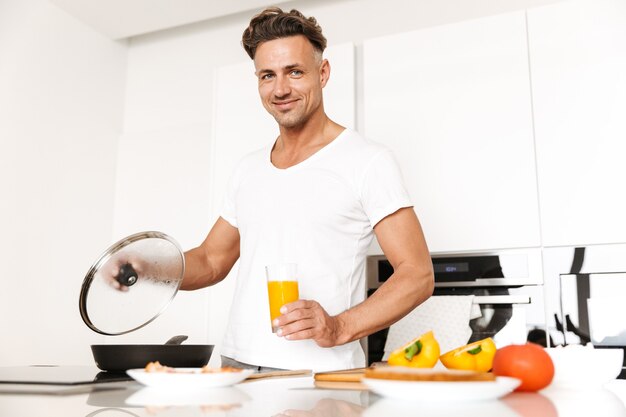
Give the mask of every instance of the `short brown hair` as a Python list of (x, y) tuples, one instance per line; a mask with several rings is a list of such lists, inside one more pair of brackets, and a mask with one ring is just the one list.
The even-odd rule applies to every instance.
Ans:
[(243, 33), (242, 40), (242, 44), (249, 57), (254, 59), (257, 47), (262, 43), (268, 41), (292, 36), (303, 35), (309, 40), (315, 49), (322, 53), (326, 47), (327, 42), (325, 37), (323, 36), (321, 28), (314, 17), (306, 18), (302, 13), (297, 10), (293, 9), (288, 13), (277, 7), (271, 7), (266, 9), (252, 18), (248, 26)]

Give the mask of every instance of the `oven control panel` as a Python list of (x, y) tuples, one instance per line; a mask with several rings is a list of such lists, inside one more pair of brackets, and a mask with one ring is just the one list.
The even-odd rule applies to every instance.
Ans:
[[(524, 250), (511, 250), (466, 254), (431, 254), (436, 287), (512, 287), (528, 285), (539, 285), (543, 284), (541, 253), (539, 249), (528, 249)], [(374, 255), (367, 258), (367, 270), (368, 288), (373, 289), (377, 288), (393, 274), (393, 268), (384, 255)]]

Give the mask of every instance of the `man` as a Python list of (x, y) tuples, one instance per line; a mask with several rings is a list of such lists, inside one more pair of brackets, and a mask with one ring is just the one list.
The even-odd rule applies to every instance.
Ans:
[[(202, 244), (185, 253), (186, 269), (182, 289), (191, 290), (215, 284), (224, 279), (239, 258), (239, 271), (228, 327), (222, 348), (223, 364), (267, 368), (330, 370), (365, 366), (365, 359), (358, 340), (395, 322), (428, 298), (433, 292), (432, 265), (420, 225), (407, 195), (396, 163), (387, 149), (332, 121), (324, 112), (322, 92), (330, 76), (330, 64), (323, 56), (326, 41), (315, 19), (304, 17), (299, 11), (284, 12), (278, 8), (269, 8), (254, 17), (243, 35), (242, 44), (254, 63), (260, 97), (264, 107), (277, 121), (280, 133), (273, 145), (245, 157), (234, 172), (222, 213)], [(281, 262), (298, 263), (300, 300), (284, 306), (274, 324), (280, 328), (275, 335), (271, 331), (264, 266)], [(394, 269), (394, 275), (365, 301), (365, 256), (374, 234)]]

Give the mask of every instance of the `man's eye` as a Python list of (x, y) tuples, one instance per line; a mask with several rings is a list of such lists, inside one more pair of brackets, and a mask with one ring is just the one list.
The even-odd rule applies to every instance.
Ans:
[(272, 78), (274, 76), (271, 74), (266, 74), (262, 75), (260, 79), (263, 80), (268, 80)]
[(302, 75), (303, 73), (302, 71), (298, 70), (292, 70), (291, 73), (292, 76), (296, 76), (298, 77)]

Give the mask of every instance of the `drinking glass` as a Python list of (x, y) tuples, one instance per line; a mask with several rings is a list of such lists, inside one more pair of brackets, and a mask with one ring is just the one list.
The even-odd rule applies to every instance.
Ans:
[(279, 264), (269, 265), (265, 267), (266, 271), (271, 323), (272, 323), (272, 332), (275, 332), (279, 329), (273, 325), (273, 321), (281, 315), (280, 310), (283, 305), (295, 301), (299, 299), (299, 295), (297, 275), (297, 264), (291, 263), (283, 263)]

